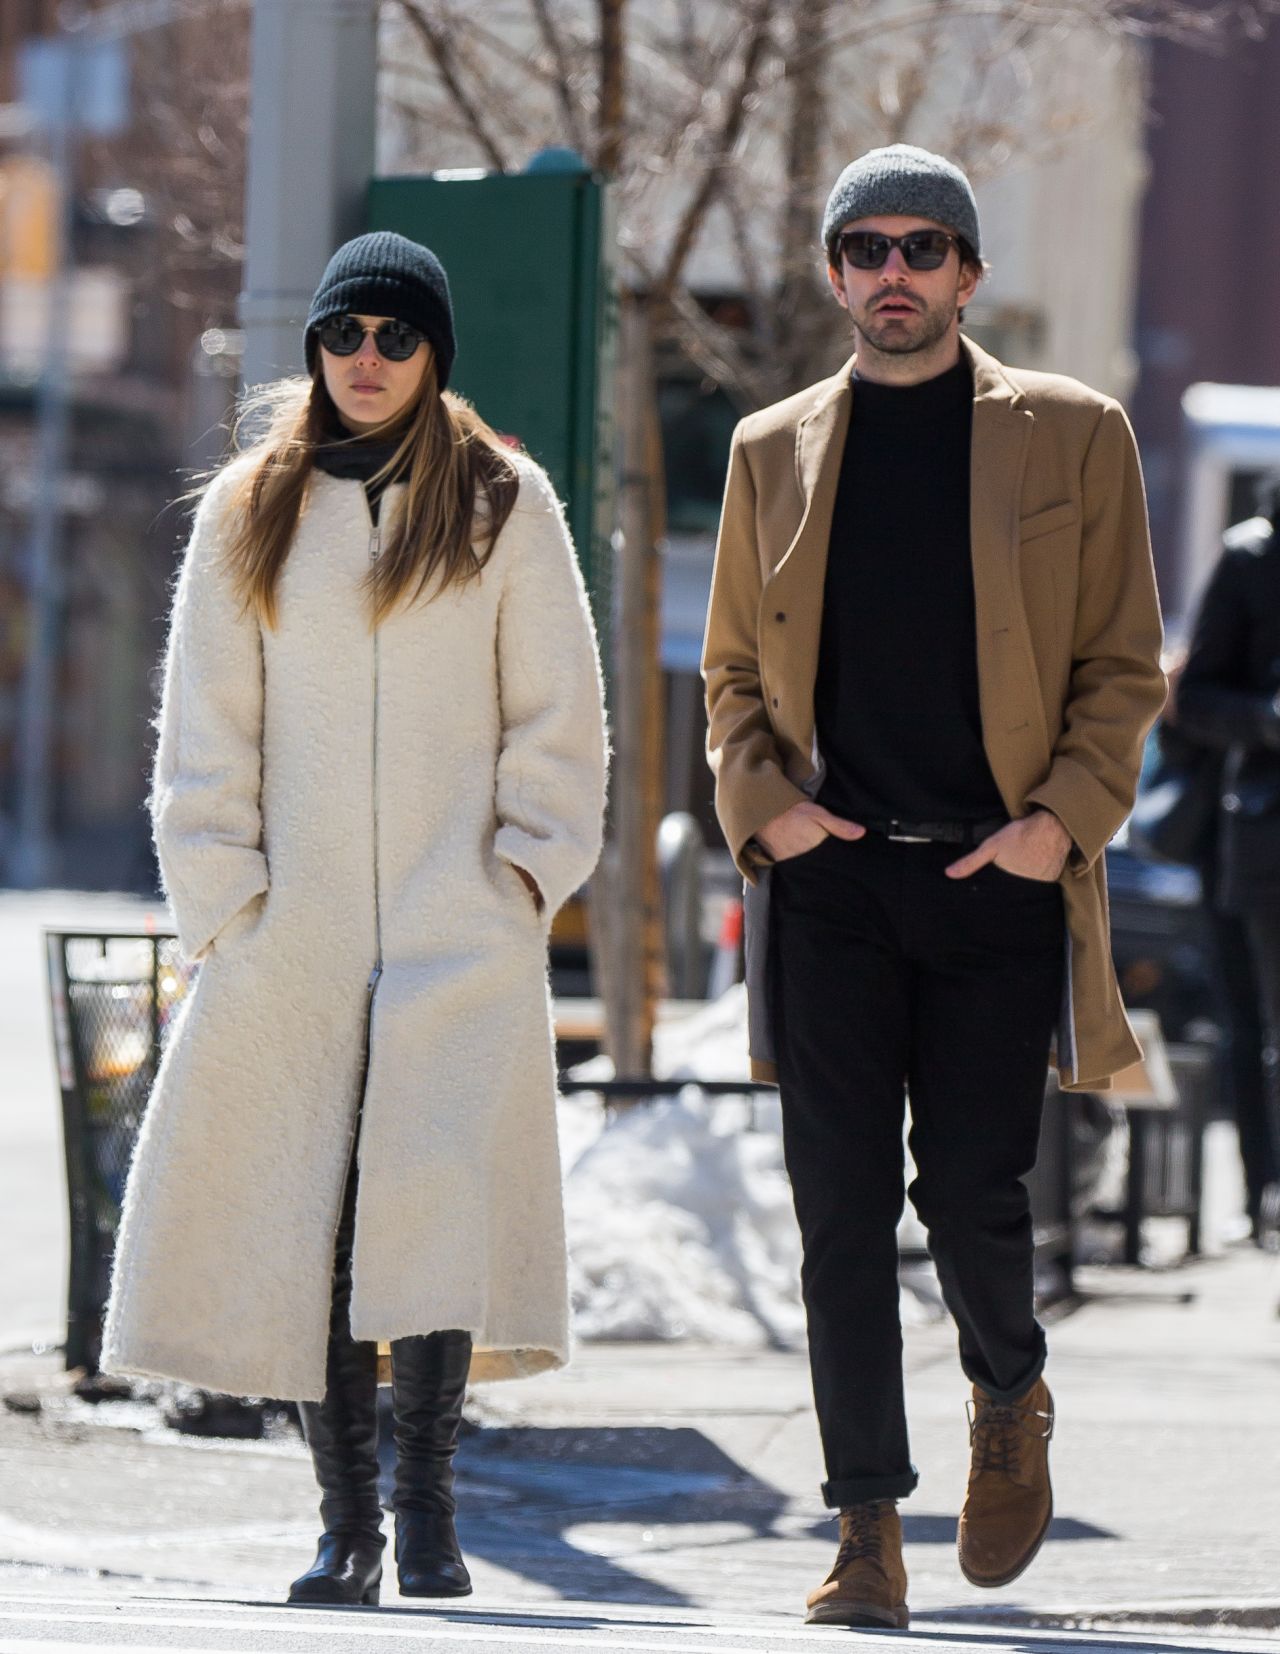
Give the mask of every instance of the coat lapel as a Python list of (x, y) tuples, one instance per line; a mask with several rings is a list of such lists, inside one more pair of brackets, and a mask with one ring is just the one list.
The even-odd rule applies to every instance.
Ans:
[(1009, 625), (1014, 596), (1013, 581), (1018, 543), (1018, 525), (1023, 477), (1034, 417), (1022, 405), (1022, 396), (1001, 373), (997, 362), (965, 339), (964, 345), (974, 378), (974, 402), (972, 423), (970, 533), (979, 637)]
[(970, 529), (981, 712), (985, 745), (995, 779), (1011, 812), (1020, 808), (1029, 770), (1038, 770), (1048, 758), (1048, 734), (1040, 699), (1032, 644), (1021, 595), (1019, 567), (1019, 524), (1024, 475), (1035, 420), (1021, 392), (1001, 371), (999, 363), (966, 338), (962, 343), (973, 374), (975, 395), (972, 424)]
[[(798, 423), (794, 463), (803, 507), (798, 528), (769, 579), (762, 597), (762, 665), (766, 683), (773, 685), (778, 704), (773, 713), (776, 730), (793, 744), (801, 756), (812, 761), (814, 738), (814, 696), (820, 641), (824, 585), (832, 519), (852, 405), (851, 358), (824, 386), (812, 410)], [(779, 616), (786, 616), (781, 624), (768, 625)]]

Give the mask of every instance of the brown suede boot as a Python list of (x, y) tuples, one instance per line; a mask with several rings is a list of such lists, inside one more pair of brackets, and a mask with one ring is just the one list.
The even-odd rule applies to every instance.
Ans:
[(1042, 1378), (1014, 1404), (1000, 1404), (975, 1385), (970, 1405), (971, 1473), (958, 1531), (959, 1562), (965, 1578), (978, 1587), (997, 1587), (1010, 1583), (1029, 1566), (1047, 1535), (1053, 1510), (1047, 1453), (1054, 1426), (1053, 1400)]
[(807, 1598), (806, 1623), (866, 1627), (908, 1628), (909, 1616), (905, 1599), (907, 1582), (903, 1561), (901, 1524), (894, 1501), (884, 1500), (850, 1506), (840, 1511), (840, 1544), (835, 1564), (826, 1581)]

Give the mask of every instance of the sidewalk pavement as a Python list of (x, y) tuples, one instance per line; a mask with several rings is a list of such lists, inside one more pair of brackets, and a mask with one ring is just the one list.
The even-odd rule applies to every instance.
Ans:
[[(1035, 1629), (1198, 1632), (1215, 1648), (1275, 1645), (1280, 1608), (1280, 1265), (1255, 1251), (1243, 1249), (1165, 1272), (1082, 1270), (1082, 1302), (1052, 1324), (1050, 1377), (1060, 1408), (1053, 1453), (1058, 1515), (1042, 1556), (1015, 1586), (989, 1594), (966, 1586), (956, 1567), (953, 1534), (968, 1461), (964, 1392), (949, 1324), (907, 1328), (908, 1395), (921, 1488), (903, 1508), (915, 1630), (965, 1627), (986, 1646), (1030, 1646)], [(582, 1346), (567, 1372), (473, 1392), (460, 1463), (460, 1531), (477, 1586), (464, 1608), (469, 1624), (570, 1604), (600, 1604), (597, 1624), (619, 1604), (633, 1605), (629, 1623), (749, 1616), (790, 1644), (805, 1594), (829, 1568), (836, 1533), (815, 1492), (822, 1473), (803, 1354), (650, 1344)], [(280, 1603), (289, 1579), (309, 1563), (317, 1526), (310, 1464), (296, 1435), (259, 1443), (199, 1442), (164, 1428), (154, 1404), (78, 1402), (51, 1354), (0, 1357), (0, 1593), (6, 1599), (187, 1597)], [(389, 1568), (383, 1606), (397, 1604)]]

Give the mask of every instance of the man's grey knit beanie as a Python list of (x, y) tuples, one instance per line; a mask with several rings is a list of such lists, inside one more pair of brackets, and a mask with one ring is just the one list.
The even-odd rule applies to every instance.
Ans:
[(961, 169), (946, 158), (912, 145), (898, 144), (869, 151), (844, 169), (830, 194), (822, 219), (822, 243), (829, 252), (833, 237), (846, 223), (866, 217), (897, 215), (924, 217), (948, 228), (967, 242), (976, 256), (981, 254), (977, 206), (970, 183)]

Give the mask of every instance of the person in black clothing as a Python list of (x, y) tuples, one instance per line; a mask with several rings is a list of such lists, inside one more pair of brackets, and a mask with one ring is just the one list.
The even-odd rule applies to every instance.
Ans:
[(1177, 685), (1172, 736), (1218, 752), (1221, 765), (1220, 806), (1213, 841), (1202, 868), (1226, 1039), (1223, 1068), (1237, 1123), (1252, 1235), (1260, 1239), (1265, 1213), (1280, 1205), (1280, 536), (1280, 475), (1263, 485), (1260, 514), (1227, 530), (1221, 556), (1200, 603), (1188, 656)]

